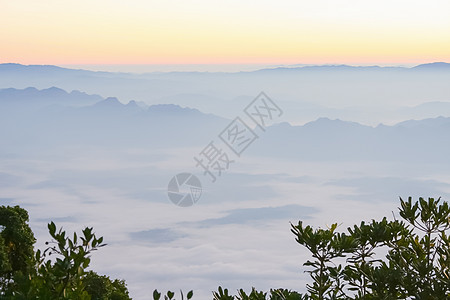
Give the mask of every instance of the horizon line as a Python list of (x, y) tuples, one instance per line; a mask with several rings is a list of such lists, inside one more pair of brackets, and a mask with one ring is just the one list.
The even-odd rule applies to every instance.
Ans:
[(29, 64), (10, 62), (2, 62), (0, 65), (42, 66), (50, 66), (68, 69), (101, 72), (132, 73), (153, 73), (184, 72), (199, 72), (222, 73), (247, 72), (269, 69), (285, 68), (290, 69), (310, 67), (341, 67), (345, 66), (352, 67), (370, 67), (389, 68), (389, 67), (410, 69), (421, 65), (444, 64), (450, 64), (450, 63), (442, 61), (434, 61), (419, 64), (391, 63), (382, 64), (362, 63), (317, 63), (319, 64), (309, 63), (275, 64), (260, 64), (256, 63), (238, 64), (223, 63), (215, 64), (208, 63), (188, 64), (166, 64), (162, 63), (158, 64), (127, 64), (123, 63), (115, 64)]

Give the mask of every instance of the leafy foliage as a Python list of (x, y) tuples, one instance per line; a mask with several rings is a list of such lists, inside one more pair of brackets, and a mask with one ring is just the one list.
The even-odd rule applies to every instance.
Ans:
[(28, 224), (29, 218), (28, 212), (18, 206), (11, 207), (9, 206), (0, 206), (0, 292), (15, 288), (15, 284), (16, 279), (28, 276), (31, 271), (33, 264), (33, 259), (35, 238)]
[[(171, 291), (167, 291), (166, 295), (164, 295), (164, 300), (175, 300), (174, 295), (175, 297), (175, 293)], [(160, 300), (161, 298), (161, 293), (157, 290), (155, 289), (153, 293), (153, 299), (156, 300)], [(193, 296), (193, 292), (192, 290), (187, 293), (187, 299), (190, 300)], [(184, 295), (182, 291), (180, 289), (181, 300), (184, 300)]]
[[(84, 290), (84, 285), (83, 281), (85, 273), (85, 269), (89, 266), (91, 252), (103, 246), (103, 237), (96, 238), (92, 228), (86, 228), (82, 231), (82, 235), (79, 239), (75, 232), (72, 239), (68, 238), (65, 231), (60, 229), (56, 232), (56, 226), (52, 221), (48, 226), (49, 232), (54, 241), (46, 243), (54, 245), (48, 247), (43, 253), (39, 249), (36, 254), (36, 260), (38, 263), (38, 274), (37, 279), (39, 289), (47, 295), (58, 298), (75, 299), (89, 299), (87, 291)], [(55, 261), (46, 258), (52, 255), (57, 255)]]
[(235, 296), (229, 295), (228, 289), (224, 289), (220, 286), (219, 285), (218, 291), (213, 293), (214, 300), (233, 300)]
[(253, 287), (250, 293), (248, 294), (242, 289), (239, 290), (237, 295), (235, 296), (229, 294), (228, 289), (224, 289), (219, 286), (218, 291), (213, 293), (214, 300), (267, 300), (265, 299), (272, 300), (300, 300), (307, 299), (303, 295), (296, 292), (285, 289), (272, 289), (268, 292), (258, 291)]
[(91, 300), (126, 300), (131, 299), (128, 292), (125, 281), (116, 279), (112, 280), (107, 276), (103, 275), (99, 275), (93, 271), (89, 271), (85, 276), (83, 280), (85, 285), (85, 289), (91, 297)]
[[(400, 216), (406, 221), (389, 221), (385, 218), (378, 222), (374, 221), (368, 224), (363, 222), (358, 226), (348, 228), (347, 233), (336, 233), (337, 224), (333, 224), (329, 229), (320, 229), (314, 230), (309, 226), (304, 227), (301, 221), (296, 226), (292, 225), (292, 232), (296, 237), (296, 241), (307, 248), (311, 253), (314, 261), (307, 261), (304, 265), (310, 268), (309, 272), (312, 279), (312, 284), (307, 286), (307, 299), (450, 299), (450, 281), (449, 277), (450, 257), (450, 245), (447, 231), (450, 229), (450, 210), (447, 202), (441, 203), (441, 199), (428, 198), (428, 200), (421, 198), (415, 203), (410, 196), (407, 201), (400, 199), (401, 205), (399, 209)], [(376, 256), (376, 250), (383, 250), (388, 252), (384, 259)], [(345, 266), (336, 262), (338, 257), (346, 257), (346, 262)]]
[(74, 233), (71, 239), (63, 229), (57, 230), (56, 225), (52, 222), (48, 224), (48, 229), (53, 241), (45, 243), (49, 246), (44, 251), (38, 250), (34, 252), (33, 246), (35, 242), (35, 238), (28, 224), (28, 213), (20, 207), (10, 207), (0, 206), (0, 213), (0, 299), (77, 299), (81, 300), (98, 299), (129, 299), (128, 292), (124, 281), (118, 280), (111, 281), (108, 276), (100, 276), (93, 272), (86, 271), (90, 263), (90, 257), (93, 252), (104, 246), (102, 237), (97, 238), (92, 229), (88, 227), (82, 230), (81, 235)]

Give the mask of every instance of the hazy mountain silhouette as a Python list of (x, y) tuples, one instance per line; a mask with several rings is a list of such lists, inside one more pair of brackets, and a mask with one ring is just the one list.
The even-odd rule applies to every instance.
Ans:
[(450, 65), (449, 63), (441, 62), (433, 62), (435, 63), (431, 63), (423, 64), (413, 67), (414, 70), (420, 70), (439, 71), (450, 71)]
[(407, 67), (395, 66), (375, 66), (377, 65), (369, 66), (354, 66), (342, 64), (338, 65), (327, 65), (289, 66), (270, 68), (262, 69), (254, 72), (267, 72), (271, 71), (280, 72), (307, 71), (406, 71), (429, 70), (441, 70), (450, 71), (450, 64), (443, 62), (436, 62), (432, 63), (422, 64), (409, 68)]
[(55, 87), (39, 90), (33, 87), (29, 87), (24, 89), (18, 89), (12, 88), (0, 89), (0, 103), (3, 105), (7, 104), (12, 105), (20, 105), (24, 109), (32, 107), (39, 107), (51, 105), (72, 106), (81, 106), (93, 104), (103, 99), (100, 95), (91, 95), (75, 90), (69, 93), (62, 89)]
[(446, 116), (450, 116), (450, 102), (436, 101), (432, 101), (428, 102), (415, 106), (411, 107), (405, 107), (397, 110), (397, 113), (405, 119), (417, 119), (426, 117), (431, 118), (431, 117)]
[(430, 119), (405, 121), (392, 126), (380, 125), (376, 127), (365, 126), (354, 122), (348, 122), (323, 118), (308, 123), (302, 126), (292, 126), (286, 123), (276, 125), (269, 128), (254, 147), (250, 148), (250, 153), (267, 156), (275, 156), (307, 161), (392, 161), (444, 163), (448, 162), (448, 149), (450, 149), (450, 118), (439, 117)]
[[(124, 72), (88, 71), (90, 70), (74, 69), (60, 67), (52, 65), (26, 65), (14, 63), (2, 63), (0, 66), (0, 72), (6, 72), (10, 74), (19, 73), (26, 73), (30, 74), (33, 73), (41, 75), (58, 75), (58, 76), (70, 74), (97, 76), (108, 76), (112, 77), (135, 76), (172, 75), (170, 76), (187, 74), (188, 75), (207, 75), (213, 73), (225, 73), (223, 72), (150, 72), (142, 74), (136, 74)], [(297, 65), (268, 68), (253, 71), (237, 72), (240, 73), (257, 73), (270, 70), (283, 71), (303, 70), (307, 71), (314, 70), (391, 70), (395, 69), (402, 70), (433, 69), (441, 69), (450, 70), (450, 63), (442, 62), (434, 62), (430, 63), (420, 64), (412, 67), (390, 66), (379, 66), (375, 65), (369, 66), (355, 66), (343, 64), (335, 65)]]
[[(9, 89), (0, 90), (0, 132), (2, 148), (12, 150), (32, 148), (56, 147), (71, 145), (105, 145), (113, 147), (148, 146), (159, 148), (172, 147), (204, 146), (217, 136), (230, 121), (212, 114), (206, 114), (196, 109), (170, 104), (159, 104), (143, 108), (134, 101), (124, 104), (114, 97), (104, 98), (75, 91), (70, 93), (58, 88), (39, 90), (31, 87), (23, 90)], [(248, 153), (301, 160), (340, 161), (351, 160), (414, 161), (437, 162), (446, 158), (450, 147), (450, 117), (439, 117), (429, 119), (404, 121), (392, 126), (381, 125), (373, 127), (337, 119), (321, 118), (301, 126), (292, 126), (288, 123), (277, 124), (269, 128), (250, 149)], [(427, 106), (447, 107), (449, 103), (431, 103)]]
[[(28, 88), (23, 90), (10, 89), (0, 90), (0, 129), (1, 143), (5, 149), (17, 146), (21, 148), (28, 143), (30, 147), (75, 145), (79, 144), (107, 145), (120, 147), (132, 144), (141, 146), (146, 145), (156, 147), (181, 146), (204, 143), (219, 133), (222, 128), (227, 124), (228, 120), (190, 108), (185, 108), (175, 105), (157, 105), (146, 107), (139, 106), (135, 101), (131, 101), (127, 104), (122, 104), (117, 98), (111, 97), (105, 99), (95, 95), (89, 95), (78, 92), (67, 93), (63, 90), (55, 88), (40, 90), (33, 88)], [(80, 102), (76, 101), (78, 94)], [(84, 103), (89, 105), (80, 106)]]
[[(412, 68), (398, 67), (360, 66), (336, 65), (283, 67), (247, 72), (226, 73), (222, 72), (172, 72), (164, 73), (158, 72), (139, 74), (76, 70), (51, 66), (28, 66), (16, 64), (0, 64), (0, 88), (7, 88), (11, 87), (21, 89), (31, 86), (41, 89), (57, 86), (67, 91), (81, 90), (89, 94), (98, 94), (105, 98), (111, 96), (117, 97), (123, 102), (135, 101), (150, 104), (175, 104), (192, 107), (224, 117), (231, 118), (247, 104), (233, 100), (247, 98), (252, 99), (262, 90), (279, 102), (280, 106), (289, 107), (285, 116), (289, 122), (309, 121), (321, 116), (362, 121), (360, 109), (371, 105), (371, 114), (364, 114), (364, 118), (372, 124), (394, 120), (401, 120), (396, 111), (397, 107), (414, 106), (427, 102), (438, 101), (443, 102), (450, 101), (450, 74), (447, 62), (420, 65)], [(322, 109), (316, 110), (305, 116), (303, 108), (312, 103)], [(430, 117), (427, 115), (419, 116), (421, 118)], [(295, 119), (298, 114), (302, 119)]]

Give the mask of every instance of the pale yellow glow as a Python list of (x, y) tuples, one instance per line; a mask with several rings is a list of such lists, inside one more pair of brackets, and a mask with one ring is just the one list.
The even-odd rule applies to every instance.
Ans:
[(29, 64), (160, 64), (201, 63), (359, 63), (369, 62), (416, 63), (430, 61), (450, 61), (450, 0), (411, 1), (389, 0), (368, 1), (364, 0), (321, 0), (237, 1), (193, 0), (136, 1), (100, 0), (92, 1), (30, 0), (6, 1), (0, 0), (0, 62), (15, 62)]

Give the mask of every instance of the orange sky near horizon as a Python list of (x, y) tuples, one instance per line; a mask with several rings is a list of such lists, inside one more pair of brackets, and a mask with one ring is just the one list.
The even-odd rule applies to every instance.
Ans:
[(410, 64), (439, 61), (450, 61), (450, 1), (444, 0), (415, 1), (393, 0), (368, 1), (364, 0), (268, 1), (244, 1), (230, 0), (226, 2), (213, 0), (121, 1), (117, 0), (77, 1), (43, 0), (0, 1), (0, 61), (27, 64), (243, 64), (294, 64), (347, 63), (351, 64), (386, 63)]

